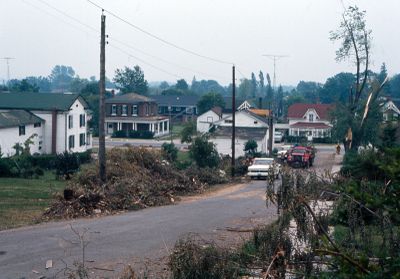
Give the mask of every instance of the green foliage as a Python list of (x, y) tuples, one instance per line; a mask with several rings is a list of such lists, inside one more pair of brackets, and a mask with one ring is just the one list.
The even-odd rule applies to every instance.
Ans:
[(380, 141), (380, 146), (384, 148), (392, 148), (396, 146), (397, 144), (397, 132), (398, 126), (394, 125), (390, 122), (388, 124), (384, 126), (381, 134), (380, 137), (381, 143)]
[(258, 145), (256, 141), (252, 139), (248, 140), (245, 144), (244, 149), (245, 153), (249, 154), (250, 155), (254, 155), (257, 151)]
[(71, 66), (57, 65), (52, 69), (50, 76), (49, 77), (51, 84), (52, 90), (55, 91), (62, 91), (60, 92), (69, 91), (70, 89), (70, 84), (73, 79), (75, 76), (75, 72)]
[(79, 170), (80, 166), (79, 156), (75, 153), (70, 153), (66, 151), (62, 153), (57, 155), (55, 163), (56, 175), (60, 177), (64, 177), (66, 180), (70, 179), (71, 175), (75, 173)]
[(223, 107), (225, 106), (225, 102), (221, 94), (211, 92), (202, 96), (200, 100), (198, 101), (197, 106), (199, 114), (201, 114), (207, 111), (216, 106)]
[(145, 81), (143, 70), (137, 65), (132, 68), (126, 67), (123, 69), (117, 69), (113, 80), (116, 84), (119, 89), (124, 93), (135, 93), (145, 95), (148, 90), (148, 83), (146, 79)]
[(138, 131), (132, 130), (128, 132), (123, 130), (121, 130), (114, 132), (112, 135), (113, 138), (134, 138), (147, 139), (151, 139), (154, 137), (154, 133), (150, 131)]
[(197, 166), (202, 167), (208, 167), (212, 168), (217, 166), (220, 160), (219, 155), (213, 143), (208, 141), (207, 137), (203, 135), (195, 138), (193, 142), (189, 147), (190, 157), (196, 162)]
[(170, 162), (175, 162), (178, 156), (178, 149), (175, 145), (174, 143), (165, 143), (167, 142), (163, 143), (161, 148), (162, 156), (162, 157)]
[(238, 278), (240, 274), (240, 269), (230, 258), (232, 257), (227, 250), (216, 248), (216, 246), (212, 244), (200, 243), (192, 237), (188, 237), (185, 239), (179, 240), (176, 244), (174, 249), (169, 259), (169, 266), (173, 274), (173, 278), (178, 279), (184, 279), (188, 278), (195, 279), (215, 279)]
[(226, 94), (226, 91), (223, 86), (220, 85), (217, 81), (213, 80), (204, 80), (198, 81), (194, 78), (191, 85), (190, 89), (193, 93), (201, 96), (207, 93), (212, 92), (222, 95)]
[(39, 92), (39, 90), (40, 88), (34, 83), (29, 82), (28, 79), (16, 80), (18, 79), (13, 79), (8, 82), (8, 87), (11, 92)]
[(193, 139), (193, 137), (196, 133), (196, 123), (193, 121), (188, 121), (184, 126), (181, 132), (180, 131), (181, 143), (191, 143)]

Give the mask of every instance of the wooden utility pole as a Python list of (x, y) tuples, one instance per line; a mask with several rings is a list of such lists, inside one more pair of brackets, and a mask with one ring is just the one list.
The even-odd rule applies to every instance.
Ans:
[(234, 177), (235, 173), (235, 113), (236, 109), (235, 92), (235, 67), (233, 64), (232, 71), (232, 139), (231, 146), (232, 150), (231, 169), (231, 176)]
[(106, 162), (105, 139), (105, 43), (106, 45), (105, 38), (105, 25), (106, 17), (103, 13), (101, 16), (101, 33), (100, 56), (100, 80), (99, 85), (100, 89), (99, 104), (99, 149), (98, 153), (99, 165), (99, 175), (102, 182), (105, 183), (106, 181)]

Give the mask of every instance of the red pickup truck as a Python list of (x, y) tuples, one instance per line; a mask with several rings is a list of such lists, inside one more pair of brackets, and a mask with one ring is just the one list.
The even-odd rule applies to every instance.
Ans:
[(315, 154), (313, 147), (307, 146), (295, 146), (288, 152), (287, 161), (288, 165), (294, 167), (298, 166), (307, 168), (313, 165)]

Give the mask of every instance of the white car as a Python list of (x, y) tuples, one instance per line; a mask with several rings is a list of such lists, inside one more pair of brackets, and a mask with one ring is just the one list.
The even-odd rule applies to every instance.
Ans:
[(279, 164), (275, 162), (273, 158), (255, 158), (251, 166), (248, 167), (248, 171), (247, 175), (252, 179), (257, 178), (267, 178), (270, 174), (273, 169), (275, 174), (276, 178), (278, 178), (280, 171), (280, 166)]
[(287, 152), (293, 147), (290, 145), (284, 145), (280, 147), (277, 153), (277, 157), (282, 160), (286, 160), (287, 154)]

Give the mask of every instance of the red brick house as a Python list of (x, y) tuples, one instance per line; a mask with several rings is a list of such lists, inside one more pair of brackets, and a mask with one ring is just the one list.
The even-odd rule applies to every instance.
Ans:
[(333, 109), (333, 105), (329, 104), (310, 104), (299, 103), (291, 105), (288, 109), (289, 131), (289, 136), (304, 136), (311, 140), (314, 138), (323, 138), (331, 136), (331, 131), (332, 125), (330, 122), (330, 116), (329, 111)]
[(154, 99), (134, 93), (127, 93), (129, 94), (118, 95), (112, 98), (106, 100), (106, 117), (105, 121), (106, 129), (106, 133), (111, 135), (117, 131), (126, 131), (127, 135), (128, 135), (130, 131), (148, 131), (154, 133), (155, 138), (169, 133), (169, 121), (168, 117), (160, 116), (158, 114), (158, 106)]

